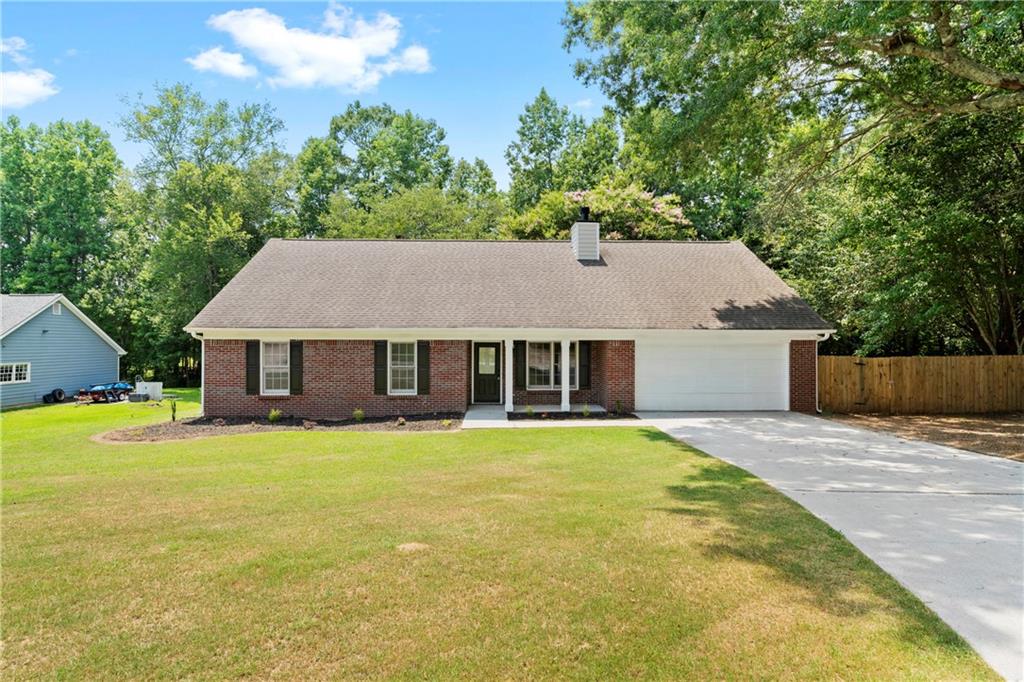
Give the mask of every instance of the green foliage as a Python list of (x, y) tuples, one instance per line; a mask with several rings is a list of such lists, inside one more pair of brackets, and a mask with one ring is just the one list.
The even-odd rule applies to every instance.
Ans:
[(325, 235), (333, 238), (486, 239), (495, 237), (505, 210), (501, 197), (496, 194), (480, 196), (466, 196), (461, 193), (447, 192), (431, 185), (402, 190), (389, 196), (373, 197), (365, 209), (359, 208), (340, 192), (332, 198), (328, 215), (324, 217)]
[(91, 270), (109, 256), (111, 231), (106, 218), (122, 166), (106, 133), (87, 121), (72, 123), (60, 121), (43, 128), (33, 125), (22, 127), (18, 119), (11, 116), (0, 130), (0, 221), (2, 225), (2, 285), (5, 292), (59, 292), (78, 302), (89, 287)]
[(594, 217), (600, 221), (604, 239), (687, 239), (695, 237), (695, 231), (680, 208), (678, 198), (672, 195), (655, 196), (635, 183), (630, 183), (621, 177), (604, 179), (594, 190), (575, 192), (551, 191), (542, 196), (537, 205), (523, 214), (510, 217), (504, 228), (509, 237), (521, 239), (567, 239), (573, 222), (577, 222), (581, 206), (589, 206)]
[(278, 422), (282, 418), (283, 414), (280, 409), (273, 408), (269, 411), (267, 419), (269, 423), (274, 424)]
[(140, 94), (133, 100), (125, 100), (131, 110), (120, 120), (127, 139), (145, 146), (146, 154), (135, 170), (146, 181), (159, 182), (176, 172), (182, 164), (189, 163), (202, 170), (215, 165), (246, 166), (258, 157), (275, 149), (277, 137), (285, 127), (269, 104), (246, 104), (232, 109), (226, 100), (208, 102), (191, 86), (179, 83), (168, 87), (157, 87), (155, 102), (147, 103)]
[(616, 117), (609, 110), (586, 127), (581, 121), (574, 125), (570, 125), (565, 147), (558, 159), (554, 169), (553, 186), (564, 191), (576, 191), (593, 189), (605, 179), (615, 174), (620, 143)]
[(172, 399), (170, 402), (170, 416), (172, 422), (176, 421), (177, 407), (177, 400)]
[(353, 409), (353, 418), (356, 422), (360, 422), (364, 421), (366, 415), (364, 410), (360, 408)]
[(964, 117), (947, 117), (925, 128), (912, 128), (888, 139), (878, 152), (859, 166), (853, 177), (836, 178), (799, 197), (780, 215), (769, 238), (790, 278), (822, 313), (839, 324), (839, 349), (867, 353), (1024, 353), (1024, 211), (1024, 111)]
[(567, 107), (561, 106), (542, 88), (536, 99), (526, 106), (524, 113), (520, 115), (516, 138), (506, 149), (505, 157), (509, 167), (511, 182), (509, 192), (511, 207), (517, 211), (522, 211), (536, 204), (542, 194), (555, 188), (555, 168), (564, 148), (571, 124), (576, 127), (582, 124), (572, 118)]

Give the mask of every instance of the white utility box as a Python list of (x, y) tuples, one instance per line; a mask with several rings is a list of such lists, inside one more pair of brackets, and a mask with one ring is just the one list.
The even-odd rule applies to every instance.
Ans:
[(162, 400), (162, 382), (137, 382), (135, 385), (135, 392), (139, 394), (147, 394), (150, 400), (158, 401)]

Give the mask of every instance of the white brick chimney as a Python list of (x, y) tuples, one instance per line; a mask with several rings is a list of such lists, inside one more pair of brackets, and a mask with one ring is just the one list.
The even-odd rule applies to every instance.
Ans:
[(571, 243), (577, 261), (600, 261), (600, 242), (599, 237), (600, 223), (590, 221), (589, 207), (583, 206), (580, 212), (580, 219), (571, 226)]

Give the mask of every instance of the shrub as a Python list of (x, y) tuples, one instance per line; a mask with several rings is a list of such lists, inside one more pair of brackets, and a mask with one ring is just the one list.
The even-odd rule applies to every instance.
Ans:
[(585, 404), (582, 410), (582, 416), (585, 418), (589, 418), (591, 414), (591, 411), (588, 404)]
[(172, 422), (176, 421), (176, 400), (171, 400), (170, 403), (171, 420)]
[(281, 410), (275, 408), (270, 410), (268, 414), (268, 421), (272, 424), (277, 423), (281, 418), (283, 416)]
[(450, 419), (443, 419), (441, 422), (442, 427), (446, 428), (450, 428), (452, 425), (452, 420)]
[(354, 409), (352, 414), (355, 421), (360, 422), (364, 421), (365, 417), (365, 413), (363, 409), (359, 408)]
[(406, 419), (401, 416), (397, 418), (396, 422), (398, 426), (404, 426), (406, 423)]
[(525, 409), (525, 412), (527, 416), (532, 418), (534, 415), (534, 409), (531, 405), (527, 405)]
[(615, 403), (615, 410), (614, 410), (616, 414), (622, 414), (623, 410), (622, 408), (622, 404), (621, 400), (616, 400)]

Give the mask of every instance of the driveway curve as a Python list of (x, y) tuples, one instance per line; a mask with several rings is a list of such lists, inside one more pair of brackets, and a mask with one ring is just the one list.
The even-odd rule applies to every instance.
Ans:
[(1024, 680), (1024, 464), (948, 447), (855, 428), (820, 418), (792, 413), (672, 413), (646, 412), (639, 415), (649, 423), (676, 438), (760, 477), (832, 526), (880, 566), (921, 599), (979, 652), (996, 671), (1009, 680)]

